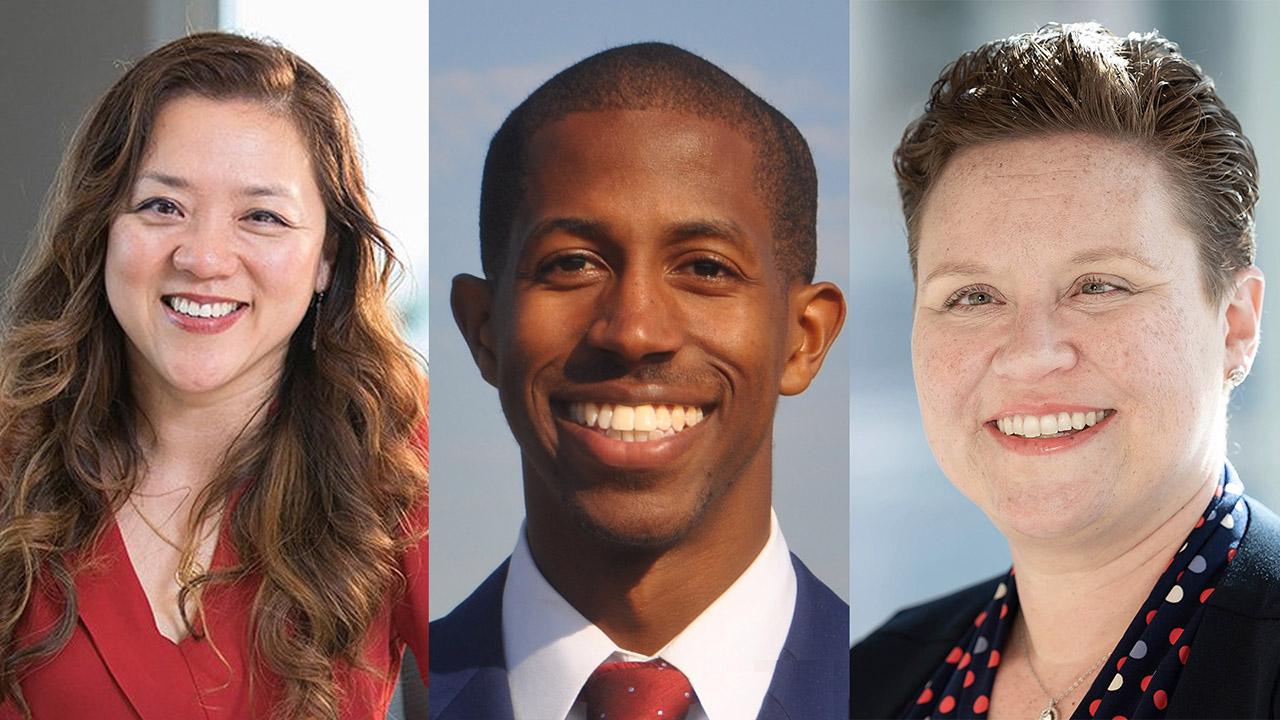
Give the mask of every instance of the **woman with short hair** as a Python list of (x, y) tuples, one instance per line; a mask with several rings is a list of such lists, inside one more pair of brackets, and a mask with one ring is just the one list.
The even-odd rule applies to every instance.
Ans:
[(1253, 213), (1258, 194), (1255, 152), (1206, 74), (1157, 33), (1119, 37), (1094, 24), (1055, 25), (984, 45), (943, 70), (922, 116), (909, 126), (895, 156), (916, 285), (912, 356), (920, 407), (930, 445), (946, 477), (988, 515), (1008, 541), (1014, 565), (1008, 574), (900, 613), (852, 649), (853, 717), (1267, 717), (1280, 711), (1274, 689), (1280, 676), (1280, 519), (1248, 496), (1226, 457), (1226, 407), (1254, 361), (1263, 296), (1263, 275), (1254, 265)]

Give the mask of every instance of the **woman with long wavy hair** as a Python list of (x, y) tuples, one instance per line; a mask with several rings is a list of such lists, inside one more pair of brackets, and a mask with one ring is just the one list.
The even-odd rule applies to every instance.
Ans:
[(206, 32), (176, 41), (140, 59), (92, 109), (66, 156), (41, 232), (9, 290), (0, 349), (0, 718), (382, 718), (406, 643), (427, 667), (427, 430), (425, 373), (401, 337), (386, 302), (397, 261), (369, 206), (353, 131), (338, 93), (309, 64), (279, 46), (233, 35)]

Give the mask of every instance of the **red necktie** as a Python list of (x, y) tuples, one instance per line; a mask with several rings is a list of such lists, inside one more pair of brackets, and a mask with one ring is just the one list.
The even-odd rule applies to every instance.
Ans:
[(661, 659), (644, 662), (607, 662), (600, 665), (588, 680), (581, 694), (587, 705), (588, 720), (683, 720), (694, 698), (692, 688), (686, 675)]

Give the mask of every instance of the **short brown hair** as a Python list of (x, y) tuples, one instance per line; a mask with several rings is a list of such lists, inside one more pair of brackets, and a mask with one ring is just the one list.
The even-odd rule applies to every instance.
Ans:
[(908, 231), (908, 250), (914, 277), (917, 269), (919, 213), (948, 160), (959, 150), (991, 141), (1079, 131), (1147, 147), (1164, 162), (1178, 195), (1186, 224), (1197, 234), (1206, 287), (1211, 298), (1221, 299), (1235, 271), (1253, 264), (1255, 250), (1253, 213), (1258, 197), (1257, 157), (1238, 120), (1217, 95), (1213, 82), (1196, 63), (1181, 55), (1177, 45), (1155, 32), (1118, 37), (1096, 23), (1046, 25), (1035, 31), (984, 44), (947, 66), (933, 86), (923, 114), (908, 126), (893, 158)]

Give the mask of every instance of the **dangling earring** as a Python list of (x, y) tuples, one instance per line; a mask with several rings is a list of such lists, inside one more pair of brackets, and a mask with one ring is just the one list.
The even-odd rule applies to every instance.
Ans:
[(324, 297), (324, 290), (316, 294), (314, 303), (313, 330), (310, 345), (313, 352), (317, 350), (317, 342), (319, 327), (320, 314)]
[(1234, 389), (1240, 386), (1245, 380), (1247, 376), (1247, 371), (1243, 365), (1239, 365), (1231, 370), (1226, 380), (1229, 389)]

